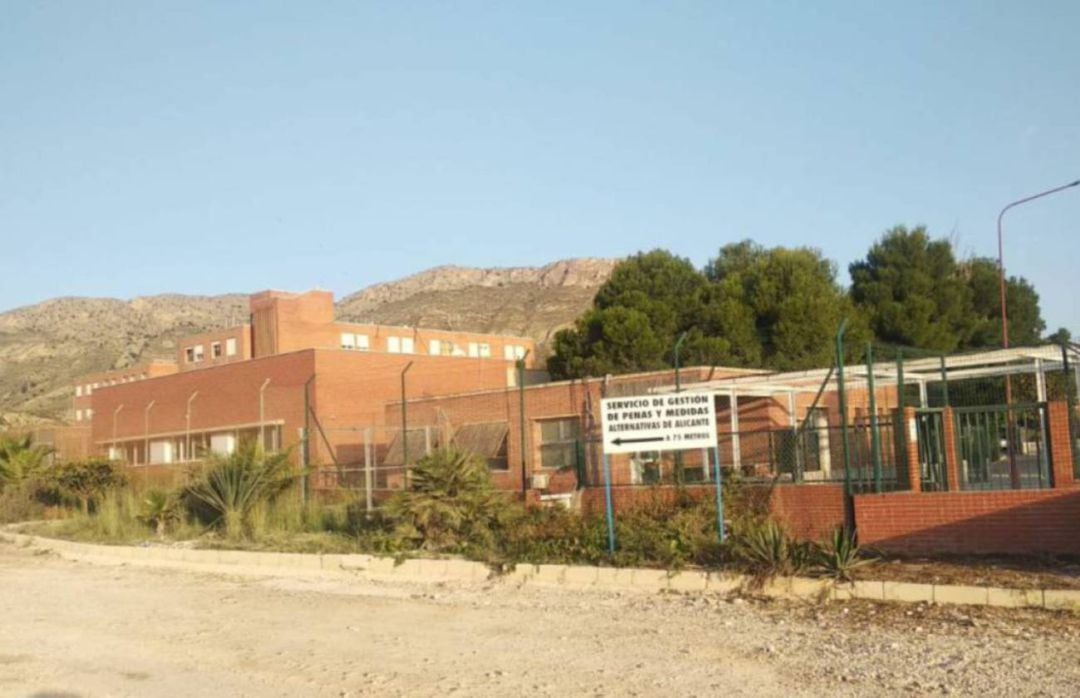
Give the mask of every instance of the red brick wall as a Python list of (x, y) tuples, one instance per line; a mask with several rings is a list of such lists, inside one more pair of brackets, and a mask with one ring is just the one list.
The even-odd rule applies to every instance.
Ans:
[(1052, 480), (1055, 487), (1069, 487), (1075, 482), (1074, 459), (1069, 420), (1069, 408), (1067, 403), (1063, 401), (1048, 402), (1048, 426), (1050, 446), (1050, 456), (1052, 464)]
[[(770, 514), (784, 526), (792, 536), (802, 540), (818, 541), (844, 522), (843, 486), (839, 484), (807, 484), (803, 485), (778, 485), (772, 488), (769, 496)], [(665, 504), (673, 502), (681, 491), (673, 487), (612, 487), (613, 505), (617, 513), (656, 502)], [(605, 492), (602, 486), (583, 490), (581, 504), (583, 514), (603, 514), (605, 510)], [(686, 486), (681, 493), (695, 500), (704, 499), (715, 502), (715, 484)], [(768, 490), (768, 485), (760, 485), (760, 490)]]
[(1080, 489), (979, 492), (895, 493), (876, 495), (859, 495), (855, 497), (856, 527), (860, 544), (892, 552), (928, 554), (936, 553), (969, 554), (1005, 553), (1010, 554), (1080, 554)]
[[(252, 359), (251, 344), (251, 330), (250, 325), (244, 324), (238, 326), (185, 337), (178, 344), (176, 361), (181, 371), (194, 370), (230, 363)], [(187, 349), (198, 346), (203, 346), (203, 357), (201, 361), (189, 363), (187, 359)], [(227, 356), (227, 343), (230, 338), (236, 341), (236, 353), (232, 356)], [(220, 343), (221, 357), (214, 358), (212, 346), (215, 342)]]
[[(652, 504), (672, 504), (680, 494), (680, 490), (674, 487), (612, 487), (613, 506), (616, 512), (624, 512), (641, 507), (646, 507)], [(601, 515), (606, 512), (605, 491), (603, 487), (591, 487), (582, 491), (581, 502), (582, 515)], [(715, 485), (695, 485), (683, 487), (681, 494), (695, 501), (703, 499), (715, 500)]]
[(836, 528), (844, 524), (844, 496), (843, 485), (838, 483), (823, 484), (777, 485), (772, 489), (770, 500), (770, 510), (774, 518), (784, 525), (792, 536), (802, 540), (818, 541), (829, 534)]
[(101, 388), (93, 394), (94, 412), (92, 438), (98, 452), (104, 452), (113, 435), (115, 413), (115, 433), (118, 440), (143, 438), (146, 433), (146, 408), (153, 401), (149, 414), (149, 431), (151, 438), (156, 434), (182, 434), (185, 430), (188, 398), (197, 390), (198, 394), (192, 402), (190, 427), (193, 432), (257, 423), (259, 419), (259, 390), (265, 378), (272, 380), (264, 394), (265, 418), (268, 423), (283, 419), (283, 442), (285, 447), (298, 441), (298, 427), (303, 426), (303, 386), (315, 371), (315, 352), (307, 351), (268, 357)]

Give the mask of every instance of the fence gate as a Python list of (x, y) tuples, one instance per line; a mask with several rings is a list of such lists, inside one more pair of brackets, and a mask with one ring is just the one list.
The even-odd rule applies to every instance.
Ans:
[(961, 489), (1018, 489), (1051, 487), (1049, 454), (1047, 449), (1046, 418), (1046, 407), (1044, 403), (1033, 403), (983, 407), (954, 408), (961, 483)]
[(916, 420), (918, 453), (922, 491), (946, 491), (946, 471), (944, 441), (944, 414), (942, 409), (922, 409), (916, 411)]

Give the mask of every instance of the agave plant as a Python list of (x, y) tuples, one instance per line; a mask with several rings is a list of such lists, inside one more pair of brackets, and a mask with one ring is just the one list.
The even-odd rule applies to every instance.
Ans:
[(386, 514), (398, 520), (397, 536), (426, 549), (454, 549), (489, 536), (491, 525), (497, 521), (506, 503), (493, 487), (486, 463), (469, 453), (451, 449), (436, 450), (418, 461), (411, 473), (409, 489), (397, 494), (387, 502)]
[(24, 436), (0, 436), (0, 489), (9, 484), (18, 484), (35, 475), (44, 468), (47, 458), (53, 451), (49, 446), (34, 444), (32, 435), (28, 434)]
[(260, 505), (272, 502), (301, 475), (290, 463), (290, 452), (267, 454), (254, 442), (245, 442), (234, 452), (226, 456), (211, 454), (202, 470), (194, 475), (193, 482), (188, 485), (186, 494), (210, 510), (213, 516), (211, 523), (223, 527), (227, 536), (231, 538), (242, 537), (248, 530), (252, 513)]
[(791, 575), (800, 572), (808, 565), (810, 556), (809, 546), (792, 539), (781, 525), (771, 519), (760, 523), (756, 523), (736, 532), (733, 549), (735, 555), (760, 575)]
[(837, 527), (830, 536), (826, 538), (817, 546), (816, 567), (825, 574), (840, 581), (851, 581), (855, 569), (874, 563), (874, 559), (863, 556), (853, 534), (849, 534), (843, 527)]

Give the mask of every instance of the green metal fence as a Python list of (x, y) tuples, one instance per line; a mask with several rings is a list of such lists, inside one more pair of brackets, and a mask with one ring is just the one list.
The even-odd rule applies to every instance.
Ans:
[(1047, 447), (1047, 412), (1045, 403), (959, 408), (953, 410), (956, 434), (960, 488), (967, 490), (1034, 489), (1051, 487), (1050, 458)]
[(916, 411), (915, 418), (917, 437), (918, 457), (920, 468), (920, 490), (928, 492), (947, 490), (945, 449), (944, 411), (940, 409), (924, 409)]

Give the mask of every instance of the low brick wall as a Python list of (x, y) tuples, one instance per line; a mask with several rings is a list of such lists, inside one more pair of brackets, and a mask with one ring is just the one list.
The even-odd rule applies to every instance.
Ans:
[(920, 554), (1057, 554), (1080, 555), (1080, 488), (983, 492), (903, 493), (856, 496), (854, 506), (859, 544), (890, 552)]
[(842, 483), (823, 483), (821, 484), (779, 484), (773, 487), (770, 497), (770, 510), (775, 518), (785, 525), (791, 535), (802, 540), (818, 541), (829, 534), (836, 528), (844, 524), (844, 489)]
[[(750, 486), (762, 495), (768, 493), (770, 510), (774, 518), (783, 524), (793, 536), (805, 540), (819, 540), (844, 522), (843, 484), (791, 484)], [(617, 513), (657, 503), (671, 504), (681, 491), (674, 487), (612, 487), (613, 504)], [(583, 514), (603, 514), (605, 510), (604, 488), (589, 488), (582, 491), (581, 506)], [(685, 486), (682, 490), (683, 495), (695, 500), (706, 499), (715, 501), (715, 484)]]
[[(673, 503), (680, 494), (696, 501), (706, 498), (715, 500), (715, 485), (688, 485), (681, 489), (671, 486), (618, 486), (612, 488), (612, 501), (616, 512), (623, 512), (656, 504), (665, 505)], [(605, 489), (600, 487), (582, 489), (581, 496), (581, 511), (583, 515), (602, 515), (605, 511)]]

